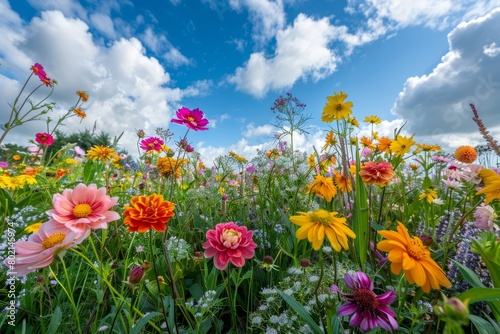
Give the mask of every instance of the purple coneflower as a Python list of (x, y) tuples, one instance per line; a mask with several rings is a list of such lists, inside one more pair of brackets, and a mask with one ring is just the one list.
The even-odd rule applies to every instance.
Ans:
[(352, 276), (346, 273), (344, 277), (346, 284), (354, 293), (341, 293), (336, 285), (332, 285), (331, 290), (340, 293), (347, 298), (348, 302), (342, 305), (337, 312), (338, 316), (343, 316), (352, 315), (349, 325), (355, 327), (359, 327), (362, 331), (367, 332), (379, 326), (390, 332), (399, 328), (395, 318), (396, 314), (388, 305), (392, 303), (397, 297), (396, 291), (388, 291), (383, 294), (378, 296), (373, 292), (374, 284), (364, 272), (355, 272)]

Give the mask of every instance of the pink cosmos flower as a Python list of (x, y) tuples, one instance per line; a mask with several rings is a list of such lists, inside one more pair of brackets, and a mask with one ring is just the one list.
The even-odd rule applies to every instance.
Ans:
[(344, 275), (346, 285), (354, 292), (349, 294), (340, 292), (337, 286), (333, 285), (330, 290), (340, 293), (347, 298), (348, 302), (339, 307), (337, 314), (340, 316), (352, 315), (349, 325), (355, 327), (359, 327), (362, 331), (367, 332), (379, 326), (390, 332), (398, 329), (398, 324), (395, 318), (396, 314), (388, 305), (392, 303), (397, 297), (397, 293), (390, 290), (378, 296), (373, 292), (374, 284), (364, 272), (355, 272), (352, 276), (347, 273)]
[(43, 149), (39, 147), (34, 146), (30, 146), (26, 149), (30, 152), (31, 156), (42, 156), (43, 154)]
[(178, 119), (172, 119), (171, 122), (186, 125), (190, 129), (195, 131), (204, 130), (209, 130), (206, 126), (209, 122), (204, 116), (203, 112), (197, 108), (191, 111), (191, 110), (185, 107), (180, 108), (182, 109), (177, 110), (176, 115)]
[(116, 204), (118, 197), (109, 198), (106, 194), (106, 189), (103, 187), (98, 189), (94, 183), (88, 186), (79, 183), (74, 189), (65, 189), (62, 194), (55, 194), (53, 197), (53, 209), (47, 211), (47, 214), (51, 216), (53, 221), (57, 222), (76, 232), (82, 232), (91, 228), (96, 229), (103, 228), (107, 228), (107, 223), (120, 218), (118, 212), (108, 210)]
[(54, 143), (54, 139), (52, 135), (48, 133), (37, 133), (36, 135), (36, 139), (35, 139), (38, 144), (45, 146), (50, 146)]
[(0, 168), (6, 168), (8, 167), (8, 163), (4, 161), (0, 161)]
[(238, 267), (242, 267), (245, 263), (245, 259), (249, 259), (254, 256), (257, 245), (253, 240), (253, 231), (248, 231), (246, 226), (239, 226), (232, 222), (225, 223), (216, 224), (215, 230), (209, 230), (206, 234), (207, 241), (203, 245), (205, 258), (209, 258), (213, 257), (215, 267), (220, 270), (225, 270), (229, 262)]
[[(73, 231), (58, 223), (53, 221), (49, 221), (42, 224), (38, 232), (29, 236), (27, 241), (22, 240), (18, 240), (15, 244), (16, 260), (15, 258), (14, 269), (9, 271), (16, 276), (23, 276), (40, 268), (47, 267), (53, 262), (55, 256), (60, 252), (79, 244), (89, 236), (90, 229), (80, 232)], [(5, 258), (4, 262), (10, 269), (9, 260)]]
[(140, 147), (142, 150), (149, 151), (153, 151), (161, 152), (163, 143), (165, 142), (161, 139), (156, 137), (150, 137), (146, 139), (143, 139), (140, 143)]
[(474, 225), (478, 228), (489, 231), (493, 231), (494, 230), (494, 226), (493, 221), (495, 217), (495, 213), (493, 208), (489, 205), (485, 205), (485, 203), (483, 203), (478, 207), (477, 207), (473, 215), (476, 220), (475, 219)]
[(42, 65), (38, 63), (36, 63), (30, 68), (33, 73), (43, 82), (47, 77), (46, 73)]

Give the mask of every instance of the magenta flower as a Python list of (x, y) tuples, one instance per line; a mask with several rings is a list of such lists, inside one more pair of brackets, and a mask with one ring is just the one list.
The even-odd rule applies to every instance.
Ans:
[(161, 152), (162, 150), (162, 146), (165, 142), (161, 139), (156, 137), (150, 137), (146, 139), (143, 139), (140, 143), (140, 147), (142, 150), (149, 151), (154, 151)]
[(9, 268), (11, 273), (16, 276), (23, 276), (40, 268), (46, 267), (50, 265), (58, 253), (79, 244), (88, 237), (90, 231), (89, 229), (82, 232), (77, 232), (67, 228), (59, 223), (51, 221), (42, 224), (38, 232), (29, 236), (27, 241), (23, 240), (18, 240), (15, 244), (15, 248), (16, 258), (12, 268), (9, 263), (9, 259), (5, 259), (4, 263)]
[(52, 86), (52, 82), (50, 78), (48, 78), (46, 73), (42, 65), (38, 63), (35, 63), (30, 69), (46, 86)]
[(186, 125), (190, 129), (195, 131), (204, 130), (209, 130), (206, 126), (209, 122), (204, 116), (203, 112), (197, 108), (191, 111), (191, 110), (185, 107), (180, 108), (182, 109), (177, 110), (176, 115), (178, 119), (172, 119), (171, 122)]
[(116, 220), (120, 219), (119, 213), (108, 210), (116, 204), (118, 197), (109, 198), (106, 194), (106, 189), (103, 187), (98, 189), (94, 183), (88, 186), (79, 183), (74, 189), (65, 189), (62, 194), (55, 194), (53, 197), (53, 209), (48, 210), (47, 214), (52, 217), (51, 221), (55, 221), (76, 232), (82, 232), (91, 228), (96, 229), (107, 228), (107, 223)]
[(37, 133), (35, 139), (38, 144), (45, 146), (50, 146), (54, 143), (54, 139), (52, 135), (48, 133)]
[(253, 258), (255, 253), (254, 251), (257, 246), (253, 240), (253, 231), (248, 231), (246, 226), (239, 226), (232, 222), (228, 222), (226, 223), (221, 223), (216, 225), (215, 230), (209, 230), (206, 234), (207, 241), (203, 245), (205, 258), (209, 258), (213, 257), (214, 264), (217, 269), (222, 270), (226, 269), (229, 262), (238, 267), (242, 267), (245, 263), (245, 259)]
[(398, 325), (395, 319), (396, 314), (388, 305), (392, 303), (397, 297), (396, 291), (388, 291), (383, 294), (378, 296), (373, 292), (374, 284), (364, 272), (355, 272), (352, 276), (347, 273), (343, 276), (347, 285), (354, 292), (350, 294), (341, 293), (336, 285), (332, 285), (331, 290), (340, 293), (347, 298), (348, 302), (339, 308), (337, 314), (340, 316), (352, 315), (349, 325), (355, 327), (359, 327), (362, 331), (367, 332), (379, 326), (390, 332), (398, 329)]

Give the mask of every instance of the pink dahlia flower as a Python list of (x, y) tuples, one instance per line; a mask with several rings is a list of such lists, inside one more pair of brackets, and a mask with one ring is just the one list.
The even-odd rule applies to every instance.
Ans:
[(35, 139), (38, 144), (45, 146), (50, 146), (54, 143), (54, 139), (52, 135), (48, 133), (37, 133), (36, 135), (36, 139)]
[(477, 207), (473, 215), (475, 219), (474, 224), (476, 227), (487, 231), (493, 231), (495, 226), (493, 221), (495, 217), (495, 213), (493, 208), (489, 205), (485, 205), (485, 203), (483, 203), (478, 207)]
[(117, 203), (118, 197), (109, 198), (106, 194), (106, 190), (104, 187), (97, 189), (97, 185), (93, 184), (87, 186), (83, 184), (79, 184), (73, 189), (65, 189), (62, 194), (55, 194), (53, 197), (53, 209), (47, 211), (47, 214), (51, 216), (53, 220), (76, 232), (82, 232), (90, 228), (96, 229), (103, 228), (107, 228), (107, 223), (121, 218), (118, 213), (114, 211), (108, 211)]
[(178, 119), (172, 119), (171, 122), (186, 125), (190, 129), (195, 131), (204, 130), (209, 130), (206, 126), (209, 122), (204, 116), (203, 112), (197, 108), (191, 111), (191, 110), (185, 107), (183, 107), (175, 112)]
[(55, 256), (60, 252), (68, 249), (80, 243), (89, 236), (90, 229), (80, 232), (73, 231), (58, 223), (53, 221), (49, 221), (42, 224), (38, 232), (29, 236), (27, 241), (19, 240), (15, 243), (15, 250), (16, 254), (15, 263), (11, 265), (8, 259), (4, 259), (4, 264), (8, 266), (10, 273), (17, 276), (23, 276), (40, 268), (49, 266), (53, 261)]
[(150, 137), (146, 139), (143, 139), (140, 143), (140, 147), (142, 150), (149, 151), (153, 151), (161, 152), (162, 150), (162, 146), (165, 142), (161, 139), (156, 137)]
[(241, 267), (245, 264), (245, 260), (254, 257), (255, 251), (254, 251), (257, 246), (253, 240), (253, 231), (248, 231), (246, 226), (239, 226), (232, 222), (222, 223), (216, 225), (215, 230), (209, 230), (206, 234), (207, 241), (203, 245), (205, 258), (214, 258), (214, 264), (217, 269), (222, 270), (226, 269), (229, 262), (233, 263), (237, 267)]
[(340, 292), (337, 286), (333, 285), (330, 290), (341, 293), (349, 301), (338, 308), (337, 314), (340, 316), (352, 315), (349, 325), (355, 327), (359, 327), (363, 332), (367, 332), (379, 326), (390, 332), (399, 328), (395, 318), (396, 314), (388, 305), (392, 303), (397, 297), (397, 293), (390, 290), (378, 296), (373, 292), (374, 284), (364, 272), (355, 272), (352, 276), (347, 273), (344, 275), (345, 283), (354, 293), (348, 294)]

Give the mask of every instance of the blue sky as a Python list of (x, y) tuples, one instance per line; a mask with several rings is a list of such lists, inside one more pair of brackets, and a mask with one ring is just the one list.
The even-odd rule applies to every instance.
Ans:
[[(86, 107), (87, 118), (81, 123), (72, 118), (62, 130), (71, 133), (87, 127), (117, 135), (124, 131), (120, 144), (132, 154), (136, 152), (136, 129), (143, 129), (151, 136), (157, 127), (170, 128), (176, 141), (185, 134), (185, 128), (169, 122), (179, 107), (200, 108), (211, 122), (207, 132), (189, 132), (188, 139), (208, 165), (216, 157), (231, 150), (248, 158), (253, 157), (258, 149), (269, 149), (273, 144), (273, 114), (270, 108), (276, 98), (289, 92), (307, 105), (305, 112), (312, 115), (309, 137), (298, 135), (294, 140), (298, 149), (310, 150), (313, 144), (320, 147), (328, 127), (319, 121), (327, 96), (342, 89), (354, 104), (353, 112), (360, 122), (365, 116), (375, 114), (386, 121), (375, 130), (389, 136), (406, 122), (403, 133), (410, 135), (415, 133), (418, 142), (440, 145), (450, 151), (462, 144), (476, 145), (484, 143), (471, 116), (467, 103), (474, 102), (492, 135), (500, 139), (500, 1), (454, 0), (371, 0), (367, 1), (301, 0), (150, 0), (144, 1), (0, 0), (0, 85), (1, 121), (8, 116), (8, 106), (24, 82), (33, 63), (38, 62), (45, 66), (48, 76), (59, 81), (53, 98), (62, 113), (76, 100), (75, 90), (89, 91), (90, 101)], [(44, 122), (32, 122), (8, 134), (7, 141), (26, 145), (36, 132), (45, 131)], [(358, 135), (367, 134), (368, 128), (362, 126)]]

